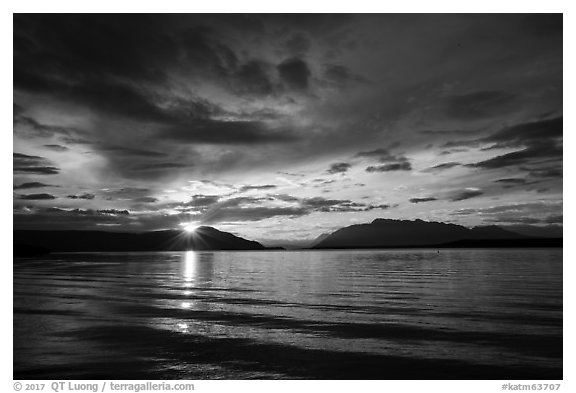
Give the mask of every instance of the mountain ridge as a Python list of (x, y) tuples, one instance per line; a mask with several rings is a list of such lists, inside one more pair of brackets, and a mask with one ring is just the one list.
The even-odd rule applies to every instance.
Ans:
[(20, 230), (13, 231), (15, 251), (23, 246), (44, 248), (54, 252), (83, 252), (132, 251), (176, 251), (199, 250), (263, 250), (268, 249), (258, 242), (245, 239), (227, 232), (220, 231), (211, 227), (203, 226), (197, 228), (193, 233), (177, 230), (165, 230), (133, 233), (129, 232), (83, 231), (66, 230), (62, 231)]
[(377, 218), (370, 223), (351, 225), (337, 230), (310, 248), (315, 249), (379, 248), (412, 247), (436, 247), (440, 246), (451, 247), (464, 247), (468, 245), (478, 247), (552, 247), (561, 246), (561, 240), (544, 240), (519, 234), (494, 225), (469, 228), (456, 224), (420, 220), (398, 220)]

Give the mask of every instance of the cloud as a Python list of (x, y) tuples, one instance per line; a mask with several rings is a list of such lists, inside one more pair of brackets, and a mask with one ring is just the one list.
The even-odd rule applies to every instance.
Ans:
[(44, 175), (59, 174), (60, 169), (53, 166), (51, 162), (45, 158), (37, 156), (32, 156), (20, 153), (13, 153), (13, 171), (16, 173), (28, 173), (33, 174)]
[(175, 169), (188, 168), (194, 165), (185, 163), (178, 162), (158, 162), (160, 163), (141, 164), (131, 169), (141, 171), (161, 171), (171, 169)]
[(561, 36), (563, 31), (563, 18), (561, 13), (554, 14), (550, 13), (544, 14), (531, 14), (524, 16), (521, 25), (526, 31), (536, 36), (541, 37)]
[(90, 209), (66, 209), (53, 207), (49, 208), (41, 208), (35, 207), (30, 210), (28, 207), (25, 212), (15, 212), (13, 216), (15, 229), (28, 229), (37, 230), (41, 229), (50, 230), (59, 230), (63, 228), (67, 228), (77, 230), (87, 230), (102, 229), (101, 225), (116, 225), (124, 228), (128, 227), (133, 223), (130, 219), (128, 215), (124, 214), (119, 215), (107, 213), (103, 213)]
[(255, 96), (267, 96), (273, 94), (275, 90), (269, 74), (269, 66), (263, 62), (254, 60), (251, 60), (241, 66), (236, 72), (233, 79), (233, 88), (237, 93)]
[(186, 206), (193, 207), (205, 207), (210, 206), (217, 203), (220, 199), (220, 196), (216, 195), (202, 195), (198, 194), (199, 195), (193, 195), (190, 201), (185, 203), (184, 205)]
[[(70, 137), (77, 134), (79, 130), (69, 127), (43, 124), (30, 117), (22, 115), (23, 108), (20, 112), (15, 112), (13, 121), (15, 134), (23, 136), (48, 137), (57, 136), (63, 136)], [(56, 145), (49, 145), (44, 146), (50, 149), (58, 151), (64, 151), (64, 146)]]
[(309, 212), (305, 209), (297, 207), (245, 207), (241, 208), (235, 207), (226, 207), (213, 211), (200, 220), (204, 224), (211, 224), (220, 222), (241, 221), (258, 221), (274, 217), (282, 216), (297, 217), (309, 214)]
[(399, 155), (393, 155), (387, 148), (380, 148), (370, 151), (365, 151), (357, 153), (355, 157), (375, 159), (385, 165), (372, 166), (368, 166), (365, 170), (370, 173), (375, 172), (402, 171), (408, 171), (412, 170), (412, 166), (407, 157)]
[(57, 198), (53, 195), (45, 193), (40, 193), (38, 194), (19, 195), (19, 199), (26, 200), (52, 200)]
[(324, 66), (322, 78), (323, 78), (322, 82), (326, 85), (330, 87), (340, 88), (344, 88), (349, 86), (353, 83), (367, 83), (366, 79), (360, 76), (355, 74), (347, 67), (343, 65), (329, 64), (325, 64)]
[(480, 140), (484, 142), (493, 142), (505, 147), (531, 145), (537, 142), (543, 141), (548, 142), (551, 140), (562, 138), (563, 134), (563, 117), (554, 118), (519, 124), (514, 126), (504, 128), (500, 131), (496, 132), (485, 138)]
[(131, 200), (135, 198), (142, 197), (146, 197), (152, 191), (148, 188), (138, 187), (122, 187), (124, 188), (107, 189), (101, 190), (107, 200)]
[(84, 194), (74, 195), (68, 195), (67, 198), (72, 199), (76, 199), (91, 200), (95, 198), (95, 195), (90, 193), (82, 193)]
[(524, 184), (527, 182), (526, 179), (520, 178), (503, 178), (505, 179), (500, 179), (493, 181), (497, 183), (516, 184)]
[(110, 209), (99, 209), (101, 210), (96, 210), (97, 215), (98, 214), (113, 215), (128, 215), (130, 214), (128, 210)]
[(379, 148), (374, 150), (368, 151), (358, 152), (355, 157), (361, 157), (374, 158), (378, 159), (379, 162), (383, 162), (394, 161), (398, 160), (399, 158), (393, 155), (388, 149), (384, 148)]
[(155, 203), (159, 201), (159, 199), (152, 197), (137, 197), (139, 198), (134, 198), (132, 201), (140, 203)]
[(511, 111), (516, 109), (515, 103), (516, 99), (516, 95), (503, 91), (478, 91), (469, 93), (449, 96), (444, 99), (443, 106), (443, 111), (445, 115), (451, 118), (462, 119), (475, 119), (488, 117)]
[(306, 34), (302, 32), (294, 32), (284, 41), (283, 46), (284, 51), (286, 51), (288, 55), (295, 57), (300, 57), (306, 55), (310, 49), (311, 46), (310, 37)]
[[(494, 198), (521, 198), (525, 190), (530, 198), (547, 197), (527, 187), (516, 187), (505, 194), (504, 186), (516, 183), (494, 181), (518, 176), (544, 185), (557, 199), (561, 190), (561, 131), (531, 131), (527, 124), (536, 123), (539, 130), (562, 111), (562, 46), (559, 18), (521, 15), (412, 15), (14, 15), (14, 147), (36, 159), (15, 167), (15, 185), (47, 178), (23, 175), (61, 174), (53, 182), (59, 184), (59, 201), (76, 206), (91, 206), (95, 202), (65, 199), (86, 190), (111, 203), (105, 208), (126, 209), (137, 205), (138, 213), (103, 221), (103, 214), (83, 215), (81, 228), (91, 216), (97, 224), (126, 225), (129, 231), (178, 223), (181, 211), (200, 216), (211, 209), (252, 209), (260, 217), (286, 210), (277, 217), (315, 214), (301, 221), (329, 219), (334, 227), (354, 214), (337, 214), (393, 206), (393, 202), (376, 203), (363, 195), (381, 195), (383, 177), (398, 200), (418, 199), (409, 194), (415, 183), (431, 181), (429, 177), (406, 176), (409, 170), (426, 168), (426, 161), (443, 150), (442, 146), (470, 146), (470, 154), (449, 156), (432, 170), (446, 170), (450, 161), (478, 164), (469, 176), (460, 176), (461, 170), (439, 172), (449, 192), (425, 194), (446, 200), (469, 185), (486, 186)], [(336, 158), (362, 170), (358, 178), (340, 186), (309, 180), (320, 177), (342, 179), (350, 176), (326, 176)], [(279, 180), (277, 188), (298, 194), (291, 202), (279, 198), (225, 202), (237, 196), (277, 192), (273, 185)], [(188, 181), (208, 177), (232, 186), (211, 189)], [(303, 179), (277, 180), (279, 170), (300, 175)], [(58, 222), (65, 223), (73, 213), (58, 213)], [(316, 202), (306, 202), (316, 192), (326, 198)], [(362, 190), (354, 189), (354, 182), (367, 183)], [(543, 153), (547, 140), (557, 144)], [(332, 168), (344, 174), (345, 166)], [(405, 48), (417, 48), (407, 56)], [(393, 171), (388, 177), (376, 173)]]
[(402, 161), (404, 162), (399, 162), (395, 163), (376, 166), (370, 166), (365, 169), (368, 173), (377, 172), (400, 171), (410, 171), (412, 168), (411, 164), (407, 161)]
[[(219, 199), (218, 203), (210, 204), (208, 209), (200, 209), (201, 213), (200, 221), (204, 223), (215, 223), (227, 221), (258, 221), (278, 216), (299, 217), (319, 212), (326, 213), (362, 212), (378, 209), (387, 209), (397, 206), (389, 204), (367, 204), (355, 202), (347, 199), (329, 199), (321, 197), (312, 197), (304, 198), (283, 194), (277, 194), (264, 197), (238, 197), (225, 200)], [(278, 206), (278, 202), (283, 202), (283, 206)]]
[(453, 212), (452, 215), (481, 217), (485, 222), (508, 223), (537, 224), (548, 223), (559, 223), (559, 220), (562, 215), (562, 202), (554, 201), (536, 201), (538, 202), (520, 203), (516, 203), (489, 207), (487, 208), (475, 208), (459, 209)]
[(116, 153), (126, 156), (132, 156), (150, 158), (161, 158), (169, 155), (166, 153), (143, 149), (131, 148), (119, 146), (114, 146), (102, 144), (103, 145), (95, 145), (98, 150), (107, 152)]
[(268, 190), (277, 188), (277, 186), (275, 185), (268, 184), (266, 185), (254, 185), (252, 186), (248, 185), (240, 187), (239, 192), (245, 192), (253, 190)]
[(308, 89), (310, 75), (312, 74), (306, 62), (298, 58), (292, 58), (284, 61), (277, 66), (278, 71), (280, 78), (286, 85), (289, 88), (296, 91), (304, 91)]
[(448, 163), (444, 163), (433, 166), (422, 171), (424, 172), (431, 172), (448, 169), (458, 166), (459, 166), (463, 165), (459, 162), (446, 162)]
[(524, 164), (531, 164), (540, 161), (548, 161), (561, 160), (563, 156), (562, 138), (563, 130), (563, 118), (555, 118), (526, 123), (522, 123), (514, 126), (504, 128), (484, 138), (478, 140), (475, 142), (489, 143), (493, 144), (488, 149), (499, 148), (520, 148), (521, 150), (514, 151), (472, 164), (468, 164), (465, 166), (486, 169), (493, 169), (502, 168)]
[(297, 140), (297, 136), (286, 130), (275, 130), (268, 127), (264, 122), (252, 121), (224, 121), (204, 119), (191, 120), (188, 124), (181, 124), (164, 127), (159, 131), (158, 136), (165, 138), (188, 143), (223, 144), (257, 144), (287, 142), (291, 142)]
[(19, 185), (15, 185), (13, 188), (14, 190), (21, 189), (39, 188), (48, 187), (55, 187), (50, 185), (39, 182), (27, 182)]
[(563, 154), (562, 146), (554, 141), (540, 141), (542, 142), (533, 144), (522, 150), (509, 153), (476, 163), (466, 165), (466, 166), (487, 169), (492, 169), (501, 168), (535, 162), (537, 160), (545, 159), (546, 160), (554, 160), (561, 159)]
[(562, 167), (546, 167), (544, 168), (536, 168), (538, 169), (530, 168), (522, 168), (529, 172), (529, 177), (542, 178), (552, 178), (550, 179), (559, 178), (563, 178), (563, 172)]
[(450, 200), (454, 202), (456, 201), (460, 201), (470, 199), (478, 196), (483, 195), (483, 193), (480, 189), (474, 188), (468, 188), (466, 189), (458, 192), (451, 196)]
[(343, 163), (333, 163), (327, 171), (327, 172), (331, 174), (344, 173), (348, 171), (351, 167), (351, 164), (342, 162)]
[(425, 202), (436, 201), (437, 199), (438, 198), (430, 197), (423, 197), (421, 198), (413, 198), (409, 199), (409, 202), (414, 203), (421, 203)]
[(49, 145), (44, 145), (44, 147), (54, 151), (64, 152), (69, 150), (69, 148), (65, 146), (54, 144), (47, 144)]

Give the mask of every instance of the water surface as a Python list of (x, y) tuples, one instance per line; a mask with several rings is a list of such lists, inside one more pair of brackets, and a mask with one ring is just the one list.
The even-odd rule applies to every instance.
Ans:
[(14, 263), (14, 379), (246, 379), (306, 378), (313, 379), (562, 379), (562, 249), (513, 250), (393, 250), (270, 252), (203, 252), (55, 254), (38, 259), (17, 259)]

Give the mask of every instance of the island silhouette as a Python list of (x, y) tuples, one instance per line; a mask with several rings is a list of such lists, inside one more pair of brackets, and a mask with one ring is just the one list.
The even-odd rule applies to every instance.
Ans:
[[(470, 228), (454, 224), (416, 220), (376, 219), (370, 223), (347, 226), (332, 233), (323, 234), (312, 243), (311, 249), (426, 248), (442, 248), (541, 247), (562, 247), (562, 238), (542, 238), (526, 236), (495, 226), (482, 226)], [(56, 231), (34, 230), (14, 230), (14, 256), (34, 256), (52, 252), (126, 252), (131, 251), (244, 250), (283, 250), (283, 247), (267, 247), (256, 241), (250, 240), (207, 226), (199, 226), (192, 234), (182, 230), (164, 230), (135, 233), (129, 232), (79, 231), (70, 230)]]

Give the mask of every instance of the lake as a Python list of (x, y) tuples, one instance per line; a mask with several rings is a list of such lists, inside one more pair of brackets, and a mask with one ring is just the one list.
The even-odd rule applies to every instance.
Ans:
[(429, 379), (562, 379), (563, 310), (562, 249), (473, 249), (435, 250), (385, 250), (121, 253), (61, 253), (33, 259), (15, 259), (13, 269), (14, 379)]

